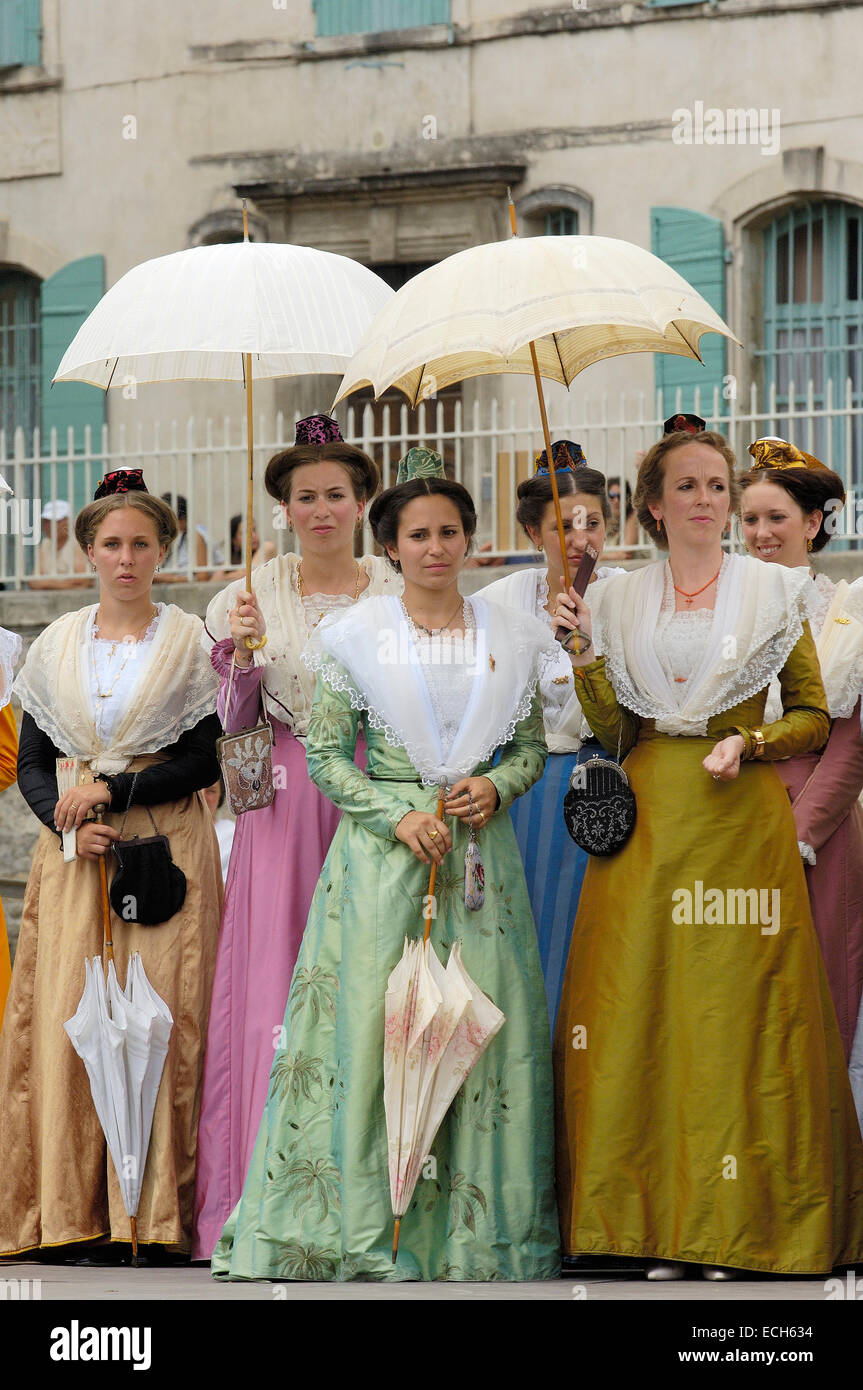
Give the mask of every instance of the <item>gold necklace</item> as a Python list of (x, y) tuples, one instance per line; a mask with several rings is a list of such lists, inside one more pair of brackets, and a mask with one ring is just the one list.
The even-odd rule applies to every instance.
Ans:
[[(297, 579), (298, 593), (301, 601), (306, 597), (311, 597), (305, 594), (303, 583), (301, 566), (302, 562), (297, 565)], [(358, 602), (359, 590), (363, 572), (361, 567), (357, 561), (356, 587), (352, 602)], [(324, 616), (326, 610), (319, 610), (318, 615), (317, 622), (320, 622)], [(333, 596), (343, 596), (339, 594)]]
[[(110, 690), (102, 691), (96, 660), (95, 635), (99, 630), (98, 623), (94, 623), (94, 640), (92, 646), (92, 662), (97, 694), (100, 700), (110, 699), (123, 672), (137, 646), (137, 634), (146, 631), (159, 611), (155, 605), (152, 613), (143, 625), (133, 633), (116, 640), (108, 639), (101, 639), (112, 641), (112, 645), (108, 658), (109, 662), (113, 660), (117, 647), (121, 642), (129, 647), (122, 664), (115, 675)], [(128, 636), (134, 640), (128, 641)]]
[(453, 613), (447, 621), (438, 628), (432, 629), (427, 627), (411, 616), (403, 602), (404, 610), (413, 626), (423, 633), (429, 636), (436, 636), (448, 629), (454, 618), (461, 612), (463, 616), (464, 604), (464, 599), (460, 596), (458, 604)]

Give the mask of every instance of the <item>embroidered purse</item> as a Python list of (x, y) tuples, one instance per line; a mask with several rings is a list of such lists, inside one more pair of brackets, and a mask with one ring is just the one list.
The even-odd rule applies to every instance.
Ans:
[[(264, 719), (256, 727), (233, 734), (225, 734), (217, 740), (217, 752), (222, 772), (228, 804), (234, 816), (270, 805), (275, 795), (272, 761), (274, 738), (272, 727), (267, 717), (263, 683), (261, 683), (261, 697)], [(236, 653), (233, 652), (225, 709), (227, 717), (232, 690)]]
[[(624, 845), (631, 835), (636, 822), (636, 801), (625, 772), (619, 763), (607, 758), (595, 756), (574, 768), (563, 804), (563, 814), (568, 832), (578, 846), (593, 855), (604, 857), (612, 855)], [(620, 727), (618, 745), (618, 760), (620, 755)]]

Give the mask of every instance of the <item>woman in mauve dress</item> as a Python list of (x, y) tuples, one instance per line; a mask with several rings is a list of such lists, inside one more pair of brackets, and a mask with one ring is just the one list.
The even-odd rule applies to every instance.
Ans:
[[(275, 795), (271, 805), (238, 815), (228, 875), (208, 1035), (198, 1155), (195, 1258), (208, 1261), (228, 1215), (239, 1200), (266, 1099), (268, 1076), (280, 1040), (286, 1001), (317, 878), (341, 814), (308, 778), (304, 745), (316, 682), (299, 657), (321, 617), (383, 593), (400, 591), (402, 582), (382, 558), (353, 556), (357, 529), (380, 480), (372, 459), (342, 440), (336, 421), (318, 414), (298, 423), (295, 446), (272, 457), (266, 472), (266, 489), (280, 506), (303, 551), (275, 557), (254, 571), (254, 594), (245, 592), (245, 578), (235, 581), (212, 601), (207, 612), (205, 640), (221, 682), (218, 708), (228, 734), (258, 725), (266, 714), (274, 732), (273, 763)], [(251, 655), (244, 638), (267, 641)], [(230, 708), (225, 705), (235, 656)]]
[[(802, 753), (778, 763), (778, 770), (791, 801), (816, 930), (818, 934), (846, 1057), (850, 1059), (863, 991), (863, 810), (858, 799), (863, 788), (863, 739), (860, 732), (860, 710), (863, 681), (863, 580), (835, 585), (826, 574), (812, 575), (810, 623), (818, 654), (832, 723), (830, 736), (823, 751)], [(845, 495), (840, 476), (809, 455), (781, 439), (763, 438), (749, 446), (756, 464), (742, 479), (741, 522), (748, 553), (769, 563), (809, 569), (811, 555), (822, 551), (834, 533)], [(768, 718), (778, 709), (778, 690), (769, 693)]]

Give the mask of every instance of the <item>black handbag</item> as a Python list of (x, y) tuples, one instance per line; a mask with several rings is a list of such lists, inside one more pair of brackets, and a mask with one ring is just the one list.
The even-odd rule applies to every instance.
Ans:
[[(619, 850), (631, 836), (636, 820), (636, 800), (623, 767), (609, 758), (595, 756), (575, 768), (570, 779), (570, 787), (564, 798), (563, 813), (567, 830), (577, 845), (592, 855), (607, 857)], [(618, 745), (618, 759), (620, 752), (620, 739)]]
[[(187, 887), (186, 876), (172, 860), (168, 837), (159, 833), (150, 809), (146, 809), (155, 833), (151, 836), (116, 840), (112, 847), (118, 866), (111, 884), (109, 896), (112, 908), (120, 919), (144, 926), (155, 926), (166, 922), (178, 912), (184, 903)], [(121, 838), (128, 813), (128, 806), (120, 830)], [(130, 803), (134, 793), (135, 777), (130, 793)]]

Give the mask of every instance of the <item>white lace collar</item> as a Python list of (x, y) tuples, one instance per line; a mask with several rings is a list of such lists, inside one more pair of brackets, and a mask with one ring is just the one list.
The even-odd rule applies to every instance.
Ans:
[(425, 784), (452, 783), (468, 774), (513, 736), (516, 723), (527, 715), (543, 659), (555, 656), (557, 645), (547, 625), (524, 613), (486, 602), (477, 595), (467, 601), (473, 611), (475, 631), (472, 687), (457, 735), (445, 756), (429, 685), (398, 598), (384, 595), (358, 606), (346, 615), (331, 615), (320, 622), (302, 657), (309, 670), (321, 674), (334, 689), (348, 692), (353, 708), (365, 710), (371, 726), (384, 732), (388, 743), (403, 748)]
[(657, 562), (635, 571), (596, 582), (590, 602), (596, 652), (605, 655), (607, 673), (622, 704), (642, 717), (655, 720), (658, 731), (676, 735), (705, 735), (709, 719), (763, 689), (781, 670), (803, 630), (812, 588), (808, 570), (767, 565), (745, 555), (726, 556), (717, 583), (713, 625), (704, 654), (687, 682), (685, 696), (679, 705), (667, 671), (656, 653), (655, 638), (661, 623), (667, 580), (667, 561)]

